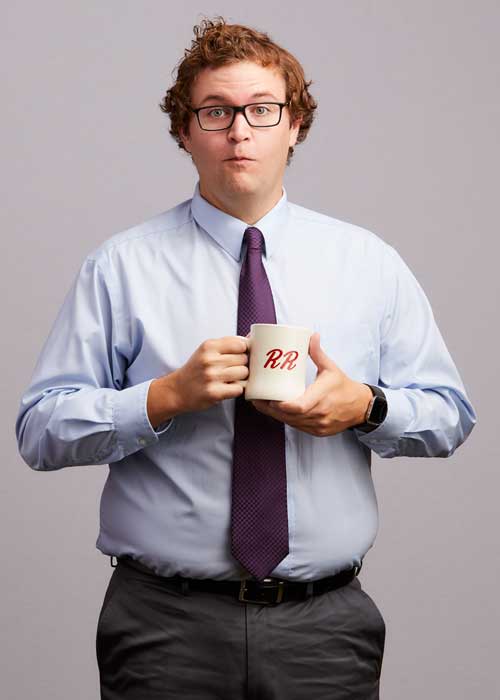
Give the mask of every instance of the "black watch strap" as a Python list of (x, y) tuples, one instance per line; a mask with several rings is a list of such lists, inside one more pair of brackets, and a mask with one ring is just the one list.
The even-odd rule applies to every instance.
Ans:
[(365, 433), (368, 433), (374, 430), (382, 424), (386, 417), (387, 413), (387, 402), (386, 397), (383, 391), (380, 387), (366, 384), (372, 392), (373, 398), (368, 409), (365, 422), (358, 425), (353, 426), (353, 429), (359, 430)]

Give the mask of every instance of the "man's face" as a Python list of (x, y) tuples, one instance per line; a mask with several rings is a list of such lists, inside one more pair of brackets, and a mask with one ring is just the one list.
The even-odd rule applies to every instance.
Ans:
[[(193, 113), (188, 133), (181, 136), (185, 147), (191, 154), (200, 178), (200, 189), (203, 195), (222, 203), (243, 197), (268, 197), (272, 193), (277, 200), (281, 195), (281, 188), (289, 147), (296, 144), (300, 121), (290, 128), (289, 111), (284, 106), (281, 121), (277, 126), (261, 128), (250, 127), (242, 113), (237, 113), (232, 126), (224, 131), (203, 131)], [(192, 88), (192, 105), (196, 108), (204, 106), (221, 105), (237, 106), (255, 102), (286, 102), (286, 87), (284, 79), (274, 68), (262, 66), (251, 61), (240, 61), (235, 63), (215, 68), (205, 68), (198, 76)], [(238, 162), (232, 159), (236, 156), (243, 156), (250, 159)]]

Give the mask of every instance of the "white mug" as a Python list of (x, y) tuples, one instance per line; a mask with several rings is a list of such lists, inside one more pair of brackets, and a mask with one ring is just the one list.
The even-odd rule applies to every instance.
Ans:
[(243, 338), (247, 343), (249, 354), (249, 379), (237, 381), (245, 388), (245, 400), (257, 399), (282, 401), (294, 400), (304, 393), (306, 386), (306, 374), (309, 342), (313, 332), (306, 327), (276, 324), (257, 323), (251, 325), (249, 337)]

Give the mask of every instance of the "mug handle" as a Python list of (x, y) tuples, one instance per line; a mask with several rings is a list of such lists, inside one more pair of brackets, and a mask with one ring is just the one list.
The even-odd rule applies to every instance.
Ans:
[[(235, 336), (241, 338), (247, 342), (247, 350), (250, 350), (251, 345), (250, 334), (250, 333), (246, 336)], [(235, 380), (234, 384), (235, 383), (240, 384), (245, 389), (247, 385), (249, 380), (247, 379), (245, 380)]]

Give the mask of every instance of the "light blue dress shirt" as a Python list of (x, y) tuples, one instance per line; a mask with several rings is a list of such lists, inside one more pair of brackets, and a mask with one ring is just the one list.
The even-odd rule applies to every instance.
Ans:
[[(31, 469), (45, 471), (90, 464), (110, 464), (102, 495), (97, 549), (108, 555), (130, 555), (160, 574), (237, 580), (248, 575), (230, 555), (230, 524), (234, 398), (205, 410), (181, 414), (154, 430), (145, 411), (150, 381), (182, 366), (205, 339), (236, 335), (238, 291), (243, 237), (247, 224), (213, 207), (200, 195), (198, 182), (192, 199), (106, 240), (85, 259), (67, 295), (42, 350), (21, 403), (15, 427), (20, 454)], [(445, 457), (451, 455), (472, 430), (477, 418), (420, 285), (394, 248), (370, 231), (290, 203), (284, 189), (281, 200), (256, 224), (265, 238), (264, 264), (273, 293), (278, 323), (302, 325), (319, 332), (322, 348), (351, 379), (381, 386), (388, 400), (388, 416), (382, 425), (367, 435), (355, 430), (320, 438), (285, 425), (290, 552), (272, 574), (290, 580), (315, 580), (359, 563), (375, 541), (379, 515), (371, 472), (371, 450), (382, 456)], [(317, 367), (308, 358), (307, 384), (314, 382)]]

